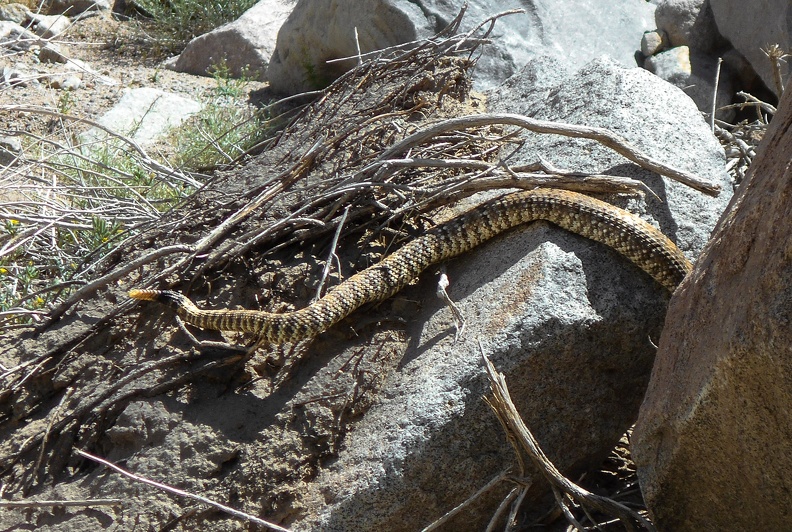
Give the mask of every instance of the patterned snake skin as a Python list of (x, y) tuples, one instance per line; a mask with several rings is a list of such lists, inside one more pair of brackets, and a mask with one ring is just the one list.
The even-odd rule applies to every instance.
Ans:
[(207, 329), (247, 332), (275, 344), (309, 339), (328, 329), (364, 304), (384, 300), (402, 289), (431, 265), (459, 255), (513, 227), (536, 220), (545, 220), (571, 232), (604, 244), (616, 250), (642, 269), (672, 293), (691, 268), (691, 264), (674, 244), (654, 227), (634, 215), (606, 203), (575, 192), (551, 189), (538, 189), (513, 194), (488, 202), (430, 230), (387, 257), (381, 262), (349, 278), (317, 302), (301, 310), (279, 314), (248, 310), (204, 310), (197, 307), (184, 295), (173, 291), (145, 290), (130, 290), (129, 295), (135, 299), (155, 301), (174, 307), (178, 315), (188, 323)]

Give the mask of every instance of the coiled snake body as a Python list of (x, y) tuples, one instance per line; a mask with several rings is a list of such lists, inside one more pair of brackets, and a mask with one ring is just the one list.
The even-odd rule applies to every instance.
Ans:
[(544, 220), (569, 231), (611, 247), (640, 267), (660, 284), (672, 292), (690, 270), (691, 264), (674, 244), (656, 228), (634, 215), (609, 204), (575, 192), (552, 189), (537, 189), (508, 195), (483, 204), (447, 222), (433, 228), (423, 235), (411, 241), (379, 263), (350, 277), (318, 301), (300, 310), (279, 314), (249, 310), (204, 310), (197, 307), (183, 294), (167, 290), (130, 290), (129, 295), (136, 299), (155, 301), (174, 307), (178, 315), (188, 323), (207, 329), (246, 332), (273, 343), (293, 342), (313, 337), (326, 330), (366, 303), (384, 300), (402, 289), (431, 265), (454, 257), (472, 249), (506, 230), (531, 221)]

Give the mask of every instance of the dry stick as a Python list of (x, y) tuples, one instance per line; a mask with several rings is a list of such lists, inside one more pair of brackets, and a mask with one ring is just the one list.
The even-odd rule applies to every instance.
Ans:
[(443, 525), (462, 510), (468, 506), (481, 496), (501, 482), (507, 479), (509, 474), (508, 470), (502, 472), (491, 480), (476, 492), (461, 503), (452, 509), (423, 529), (422, 532), (429, 532), (438, 528)]
[(719, 56), (717, 65), (713, 91), (711, 111), (710, 122), (711, 131), (714, 135), (715, 129), (715, 115), (717, 107), (717, 99), (719, 83), (722, 61), (724, 60)]
[[(330, 245), (330, 250), (321, 276), (320, 281), (313, 299), (314, 302), (318, 301), (322, 295), (322, 290), (330, 271), (334, 257), (337, 262), (338, 258), (336, 252), (338, 241), (349, 212), (349, 206), (347, 206), (338, 222), (338, 224), (334, 236)], [(339, 264), (339, 276), (341, 275), (340, 266)]]
[(517, 114), (501, 113), (464, 116), (439, 122), (410, 135), (381, 154), (378, 160), (392, 159), (399, 154), (432, 138), (437, 135), (458, 129), (487, 126), (497, 124), (513, 125), (539, 133), (564, 135), (569, 137), (593, 139), (646, 169), (666, 176), (712, 196), (718, 196), (721, 187), (689, 172), (675, 168), (659, 161), (641, 152), (620, 135), (603, 128), (584, 126), (537, 120)]
[(122, 506), (123, 499), (111, 499), (103, 498), (101, 499), (58, 500), (31, 500), (9, 501), (0, 501), (0, 508), (36, 508), (57, 506), (58, 507), (85, 507), (108, 506)]
[(159, 482), (154, 481), (128, 471), (106, 460), (78, 449), (74, 451), (83, 457), (99, 463), (129, 478), (152, 486), (170, 493), (191, 499), (216, 508), (222, 511), (255, 524), (267, 527), (280, 532), (289, 532), (289, 530), (273, 523), (266, 521), (254, 516), (229, 507), (202, 496), (190, 493)]
[(507, 424), (509, 429), (516, 437), (536, 466), (549, 482), (564, 513), (570, 518), (569, 510), (562, 501), (563, 497), (568, 497), (582, 506), (587, 505), (605, 514), (617, 516), (628, 530), (634, 530), (634, 522), (638, 523), (647, 530), (656, 532), (655, 527), (638, 513), (611, 499), (593, 494), (565, 478), (544, 453), (536, 440), (520, 416), (510, 397), (504, 375), (498, 372), (482, 350), (482, 356), (487, 372), (494, 397), (487, 402)]

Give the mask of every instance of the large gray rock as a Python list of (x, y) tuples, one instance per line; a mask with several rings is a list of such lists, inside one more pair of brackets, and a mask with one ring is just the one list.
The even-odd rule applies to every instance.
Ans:
[(789, 84), (755, 160), (749, 177), (742, 185), (695, 268), (672, 300), (651, 380), (632, 439), (633, 452), (644, 497), (659, 530), (678, 531), (789, 530), (792, 502), (789, 472), (792, 468), (792, 275), (790, 260), (792, 256), (792, 182), (789, 175), (789, 155), (792, 151), (792, 88)]
[[(514, 73), (532, 57), (552, 53), (569, 68), (574, 69), (599, 56), (606, 55), (626, 66), (633, 66), (643, 32), (653, 29), (654, 6), (644, 1), (632, 0), (627, 2), (578, 0), (560, 2), (541, 0), (527, 4), (518, 0), (471, 1), (462, 27), (464, 32), (493, 14), (522, 7), (529, 12), (500, 18), (491, 36), (495, 43), (485, 48), (473, 74), (480, 88), (494, 87)], [(354, 35), (357, 27), (360, 49), (364, 53), (431, 36), (445, 28), (458, 13), (460, 4), (439, 0), (408, 1), (404, 0), (300, 0), (278, 34), (277, 46), (269, 65), (267, 76), (274, 91), (291, 94), (322, 87), (355, 64), (354, 60), (327, 64), (326, 60), (355, 56), (357, 52)]]
[(646, 59), (644, 68), (666, 81), (678, 87), (691, 97), (701, 111), (708, 115), (712, 113), (713, 103), (712, 101), (716, 77), (718, 77), (716, 113), (716, 118), (729, 121), (735, 115), (735, 111), (731, 109), (718, 112), (717, 109), (731, 103), (735, 90), (735, 80), (737, 75), (728, 63), (722, 64), (720, 74), (718, 74), (718, 58), (712, 55), (694, 52), (687, 46), (679, 46), (660, 52)]
[[(304, 492), (308, 516), (295, 526), (315, 530), (351, 530), (368, 527), (386, 530), (415, 530), (466, 498), (513, 461), (511, 449), (501, 441), (497, 423), (480, 398), (487, 390), (479, 356), (479, 345), (506, 375), (512, 393), (527, 423), (551, 457), (562, 470), (580, 470), (597, 463), (634, 420), (651, 370), (654, 352), (650, 339), (659, 337), (665, 310), (665, 295), (647, 276), (606, 248), (541, 223), (489, 243), (449, 265), (450, 293), (468, 320), (466, 332), (457, 344), (451, 341), (449, 312), (439, 303), (423, 298), (424, 309), (411, 317), (409, 348), (398, 371), (390, 374), (380, 402), (372, 407), (349, 434), (335, 461)], [(641, 69), (623, 69), (611, 62), (595, 62), (568, 77), (558, 62), (540, 60), (488, 96), (492, 111), (530, 112), (534, 117), (612, 128), (652, 155), (727, 186), (723, 152), (688, 97)], [(541, 157), (563, 168), (599, 172), (609, 171), (644, 179), (663, 200), (622, 202), (655, 222), (695, 259), (730, 194), (711, 198), (638, 169), (613, 152), (593, 142), (530, 134), (525, 145), (508, 163), (532, 162)], [(482, 529), (497, 502), (491, 499), (463, 522), (468, 529)], [(297, 404), (322, 393), (320, 383), (338, 371), (331, 367), (297, 398)], [(433, 280), (424, 279), (419, 293), (431, 292)]]
[(173, 70), (198, 75), (206, 75), (211, 73), (211, 69), (224, 66), (234, 78), (243, 76), (262, 81), (266, 80), (266, 72), (269, 60), (274, 51), (277, 32), (293, 8), (297, 0), (261, 0), (233, 22), (224, 25), (191, 41), (180, 55), (167, 61), (164, 66)]
[[(792, 3), (788, 0), (767, 0), (758, 8), (739, 0), (709, 0), (719, 32), (748, 60), (764, 82), (776, 95), (780, 96), (780, 90), (775, 82), (770, 60), (762, 50), (775, 43), (785, 52), (792, 50)], [(789, 60), (779, 62), (783, 80), (787, 80), (790, 72)]]

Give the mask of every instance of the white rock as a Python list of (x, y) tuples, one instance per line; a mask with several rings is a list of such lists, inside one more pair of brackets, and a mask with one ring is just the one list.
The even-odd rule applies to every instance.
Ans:
[(224, 63), (234, 77), (246, 77), (263, 81), (266, 77), (266, 69), (275, 47), (277, 33), (298, 0), (261, 0), (236, 20), (192, 40), (180, 55), (167, 61), (164, 66), (172, 70), (199, 75), (206, 75), (215, 67)]
[(5, 21), (0, 21), (0, 50), (9, 49), (15, 51), (24, 51), (28, 50), (33, 46), (39, 44), (40, 40), (35, 34), (25, 29), (15, 22)]
[(30, 18), (31, 12), (26, 5), (17, 3), (12, 3), (4, 5), (0, 5), (0, 20), (5, 21), (9, 21), (21, 24)]
[[(202, 106), (199, 102), (174, 94), (151, 88), (127, 89), (118, 103), (97, 121), (101, 124), (120, 134), (128, 136), (142, 146), (150, 145), (172, 128), (180, 124), (190, 116), (200, 111)], [(97, 129), (92, 129), (82, 134), (82, 141), (89, 144), (106, 139), (107, 134)]]
[(666, 34), (661, 30), (648, 32), (643, 35), (641, 42), (641, 51), (644, 56), (649, 57), (661, 51), (668, 46), (668, 39)]
[(31, 28), (40, 38), (49, 39), (58, 36), (65, 32), (71, 24), (70, 20), (66, 16), (60, 15), (50, 15), (32, 14), (31, 19), (32, 23)]

